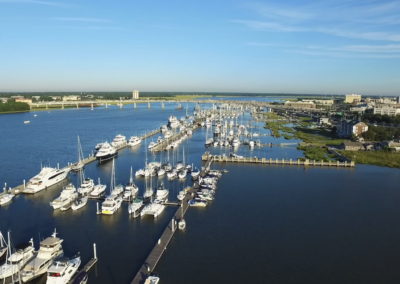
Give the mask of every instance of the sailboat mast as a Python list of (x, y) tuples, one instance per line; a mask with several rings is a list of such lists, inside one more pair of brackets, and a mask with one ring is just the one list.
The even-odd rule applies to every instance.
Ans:
[(131, 165), (130, 179), (130, 182), (132, 185), (133, 181), (132, 168), (132, 167)]

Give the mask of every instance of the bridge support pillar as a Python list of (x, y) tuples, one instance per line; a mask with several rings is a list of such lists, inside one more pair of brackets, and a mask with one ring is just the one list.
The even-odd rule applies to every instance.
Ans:
[(77, 102), (76, 107), (78, 110), (79, 108), (79, 104)]
[(164, 101), (161, 102), (162, 109), (164, 109)]
[(180, 110), (181, 106), (181, 102), (178, 103), (178, 107)]
[(62, 102), (62, 108), (64, 111), (64, 104)]
[(134, 103), (134, 109), (136, 109), (137, 108), (136, 103), (135, 101)]
[(46, 109), (48, 109), (48, 104), (46, 104)]
[(151, 104), (152, 103), (148, 102), (148, 109), (151, 109)]
[(122, 101), (120, 104), (120, 109), (124, 108), (123, 107)]
[(106, 109), (108, 109), (108, 103), (106, 101)]
[(91, 110), (95, 109), (93, 107), (93, 102), (91, 105)]

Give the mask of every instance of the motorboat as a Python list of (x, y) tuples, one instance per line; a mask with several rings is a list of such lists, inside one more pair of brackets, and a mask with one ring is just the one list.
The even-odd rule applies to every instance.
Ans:
[(151, 274), (148, 276), (147, 277), (144, 283), (145, 284), (158, 284), (160, 280), (160, 279), (157, 275), (153, 274)]
[(205, 143), (205, 146), (208, 147), (210, 146), (214, 143), (214, 139), (212, 138), (208, 138)]
[(172, 131), (169, 130), (165, 132), (164, 137), (166, 139), (168, 139), (172, 137), (173, 135)]
[(255, 143), (254, 142), (253, 140), (250, 140), (249, 145), (250, 148), (254, 148)]
[(219, 145), (219, 142), (218, 141), (214, 141), (213, 146), (215, 147)]
[(29, 262), (35, 255), (35, 251), (33, 243), (33, 239), (31, 239), (30, 242), (20, 244), (15, 247), (15, 252), (10, 255), (7, 260), (4, 264), (0, 266), (0, 279), (3, 279), (13, 275), (17, 274), (19, 270), (23, 268), (27, 262)]
[(100, 161), (103, 161), (111, 159), (116, 156), (118, 155), (118, 153), (116, 149), (107, 142), (105, 142), (99, 150), (96, 155), (96, 159)]
[(124, 187), (120, 184), (116, 186), (115, 186), (113, 190), (112, 189), (112, 193), (113, 195), (122, 196), (124, 193)]
[(29, 193), (33, 194), (58, 183), (64, 180), (67, 176), (71, 169), (68, 167), (61, 169), (54, 168), (48, 167), (43, 167), (40, 173), (32, 178), (30, 180), (26, 188), (23, 192), (25, 193)]
[(140, 214), (142, 216), (148, 215), (152, 215), (155, 217), (159, 216), (161, 214), (165, 207), (163, 204), (152, 202), (150, 202), (143, 208)]
[(180, 221), (179, 219), (178, 227), (180, 230), (184, 230), (186, 226), (186, 223), (183, 217), (181, 217)]
[(142, 140), (138, 137), (137, 136), (133, 136), (129, 139), (128, 144), (131, 147), (133, 147), (137, 145), (141, 144)]
[(0, 196), (0, 206), (3, 206), (7, 204), (12, 201), (12, 200), (15, 196), (14, 194), (8, 193), (7, 194), (6, 189), (4, 194)]
[(121, 206), (122, 202), (122, 198), (119, 196), (111, 194), (111, 195), (108, 196), (102, 204), (101, 210), (102, 214), (109, 215), (111, 215), (115, 213)]
[(157, 145), (157, 143), (152, 141), (151, 143), (150, 141), (148, 148), (150, 151), (154, 149), (153, 148)]
[(71, 284), (87, 284), (88, 278), (88, 276), (87, 272), (83, 271), (81, 271), (74, 280), (75, 281)]
[(177, 197), (179, 201), (182, 201), (185, 197), (187, 193), (185, 190), (181, 190), (183, 191), (180, 191)]
[(184, 168), (184, 166), (182, 162), (177, 162), (176, 167), (175, 165), (175, 169), (179, 171), (180, 170)]
[(59, 197), (54, 200), (55, 201), (50, 202), (50, 204), (53, 208), (54, 209), (59, 209), (65, 204), (73, 200), (77, 197), (76, 189), (74, 185), (71, 183), (64, 187)]
[(176, 178), (177, 176), (178, 175), (176, 170), (175, 169), (171, 170), (173, 171), (167, 172), (167, 177), (170, 179)]
[(141, 198), (136, 198), (130, 205), (129, 203), (128, 210), (129, 214), (131, 214), (139, 210), (143, 205), (143, 199)]
[(68, 284), (69, 282), (76, 273), (81, 263), (80, 255), (71, 259), (65, 257), (61, 257), (55, 260), (52, 265), (48, 268), (47, 272), (47, 279), (46, 284)]
[(98, 150), (103, 146), (104, 142), (103, 143), (99, 143), (95, 146), (95, 150)]
[(111, 147), (112, 146), (115, 148), (123, 146), (126, 144), (126, 137), (120, 134), (118, 134), (113, 140), (111, 143)]
[(30, 121), (24, 121), (24, 124), (26, 124), (30, 123)]
[(162, 168), (161, 168), (157, 171), (157, 175), (160, 177), (165, 175), (166, 171)]
[(88, 196), (86, 195), (84, 196), (80, 195), (72, 202), (71, 206), (72, 210), (78, 210), (82, 208), (86, 205), (88, 200)]
[(168, 124), (171, 128), (175, 128), (179, 126), (180, 124), (178, 120), (175, 116), (171, 115), (168, 120)]
[(165, 189), (163, 184), (162, 184), (157, 188), (156, 192), (156, 196), (154, 197), (158, 200), (162, 201), (166, 201), (168, 198), (169, 191), (166, 189)]
[(23, 282), (25, 283), (44, 274), (51, 265), (53, 261), (58, 258), (63, 256), (63, 252), (62, 245), (63, 240), (56, 237), (56, 232), (55, 230), (51, 237), (47, 238), (40, 243), (40, 248), (36, 256), (26, 264), (21, 273), (21, 277)]
[(191, 174), (192, 178), (197, 178), (200, 174), (200, 170), (196, 168), (192, 170)]
[(126, 201), (130, 200), (130, 199), (135, 197), (137, 194), (139, 190), (138, 186), (135, 185), (133, 181), (132, 171), (132, 167), (131, 166), (130, 179), (129, 183), (125, 186), (125, 190), (123, 194), (123, 200)]
[(139, 170), (135, 172), (135, 177), (141, 177), (145, 176), (145, 170), (141, 169), (139, 169)]
[(189, 201), (189, 206), (196, 207), (205, 207), (207, 205), (207, 201), (205, 200), (194, 200), (196, 199)]
[(86, 195), (90, 194), (94, 189), (95, 185), (93, 180), (89, 178), (85, 178), (87, 179), (84, 179), (81, 185), (77, 190), (79, 194)]
[(95, 185), (93, 190), (94, 191), (90, 192), (89, 197), (94, 198), (98, 198), (104, 195), (106, 190), (106, 185), (102, 185), (100, 182), (100, 177), (98, 180), (98, 185)]
[(191, 173), (192, 171), (192, 167), (189, 163), (188, 165), (186, 165), (185, 169), (187, 173)]

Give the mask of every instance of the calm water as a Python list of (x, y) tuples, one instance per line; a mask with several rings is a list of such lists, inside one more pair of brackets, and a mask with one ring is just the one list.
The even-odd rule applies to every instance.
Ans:
[[(397, 169), (358, 165), (355, 169), (329, 169), (254, 165), (214, 164), (215, 168), (225, 168), (230, 171), (221, 178), (215, 201), (204, 209), (192, 208), (187, 211), (187, 229), (175, 235), (156, 269), (163, 283), (291, 283), (392, 283), (400, 281), (398, 269), (400, 228), (397, 221), (400, 216), (400, 196), (397, 184), (400, 173)], [(4, 233), (10, 229), (15, 244), (33, 238), (37, 246), (40, 238), (47, 237), (56, 227), (64, 241), (63, 245), (66, 257), (74, 255), (79, 251), (84, 262), (92, 257), (92, 243), (97, 243), (99, 262), (96, 270), (91, 273), (89, 283), (130, 283), (176, 210), (168, 207), (156, 221), (152, 218), (133, 219), (128, 216), (126, 203), (114, 216), (96, 216), (96, 201), (91, 200), (83, 210), (62, 212), (54, 211), (48, 204), (61, 193), (62, 184), (34, 195), (20, 195), (8, 206), (0, 209), (0, 230)], [(0, 142), (3, 154), (0, 163), (0, 182), (15, 186), (37, 174), (41, 164), (64, 165), (77, 160), (77, 136), (80, 136), (85, 156), (89, 155), (95, 145), (120, 133), (126, 136), (138, 135), (165, 124), (171, 113), (179, 118), (185, 115), (185, 111), (176, 111), (176, 104), (167, 104), (162, 111), (160, 104), (153, 104), (150, 111), (144, 103), (134, 110), (132, 105), (120, 110), (116, 107), (89, 109), (73, 109), (0, 116)], [(135, 171), (145, 164), (145, 144), (134, 148), (120, 151), (116, 163), (117, 183), (126, 183), (129, 179), (130, 166)], [(183, 147), (189, 162), (200, 168), (207, 129), (200, 129), (176, 151), (169, 154), (171, 162), (178, 153), (181, 160)], [(249, 150), (241, 146), (236, 152), (240, 155), (273, 158), (295, 158), (304, 156), (293, 146)], [(93, 163), (85, 167), (85, 176), (110, 184), (111, 162), (99, 164)], [(184, 185), (191, 185), (190, 178), (184, 182), (153, 179), (153, 183), (163, 182), (170, 191), (170, 200), (175, 200), (178, 192)], [(262, 143), (297, 142), (260, 136)], [(213, 154), (229, 154), (230, 150), (223, 148), (209, 148)], [(166, 153), (148, 156), (148, 160), (164, 160), (168, 158)], [(143, 193), (144, 181), (139, 179), (135, 181)], [(76, 176), (71, 174), (71, 182), (77, 185)], [(23, 120), (31, 120), (30, 124), (24, 125)], [(45, 284), (45, 277), (37, 282)], [(243, 122), (251, 117), (245, 114)], [(270, 133), (261, 127), (261, 133)]]

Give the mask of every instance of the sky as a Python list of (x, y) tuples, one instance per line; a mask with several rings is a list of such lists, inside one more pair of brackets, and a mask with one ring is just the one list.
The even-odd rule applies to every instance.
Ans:
[(0, 92), (22, 91), (130, 91), (213, 92), (237, 92), (325, 94), (400, 95), (400, 1), (372, 0), (337, 0), (309, 1), (303, 0), (269, 1), (209, 0), (196, 1), (188, 0), (131, 0), (127, 1), (83, 0), (0, 0)]

